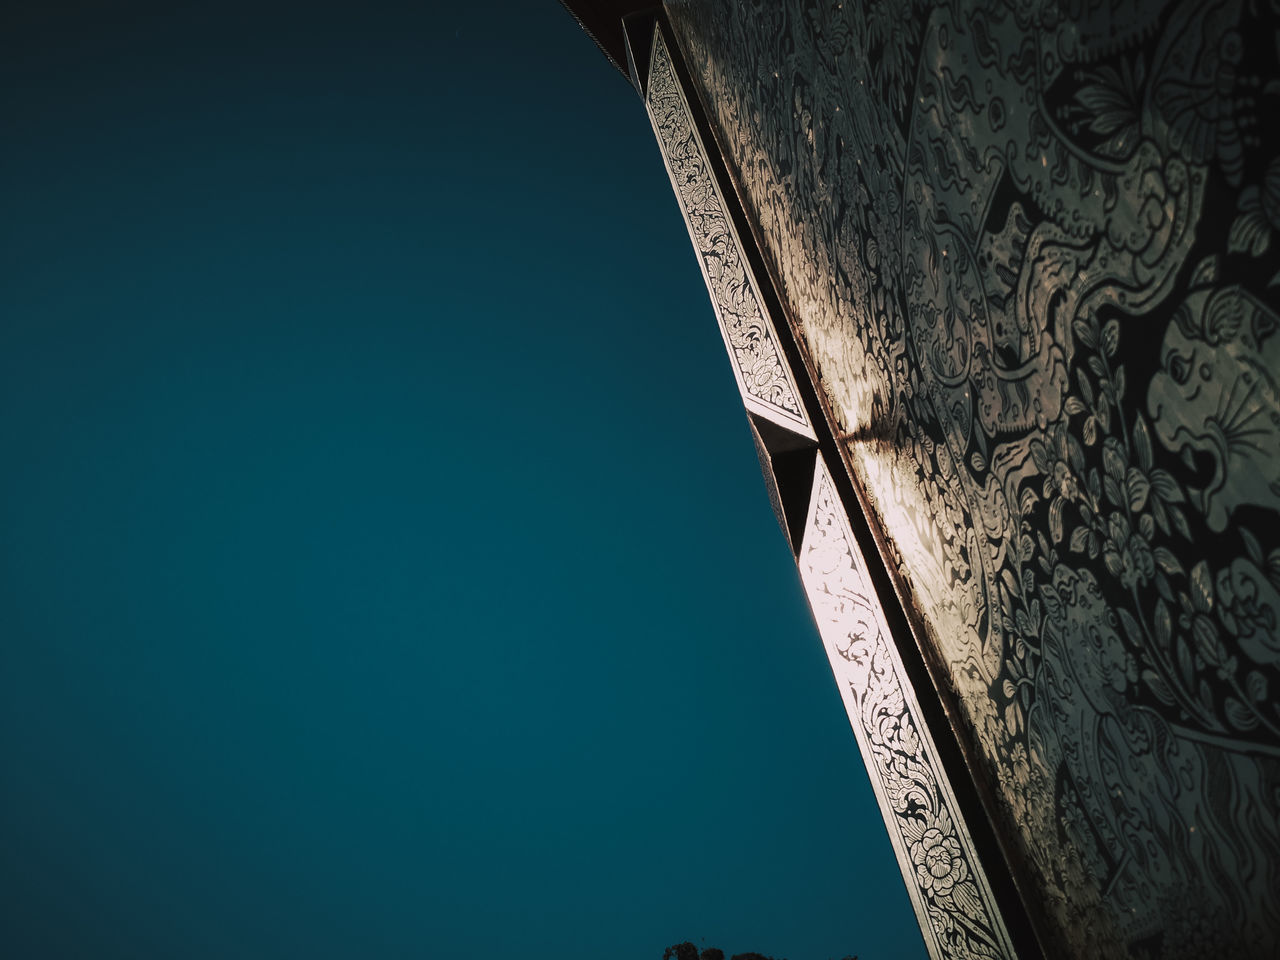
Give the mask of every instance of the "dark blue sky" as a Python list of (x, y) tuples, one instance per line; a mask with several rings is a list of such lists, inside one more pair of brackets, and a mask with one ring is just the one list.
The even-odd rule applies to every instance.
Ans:
[(548, 0), (433, 13), (433, 4), (69, 8), (29, 3), (0, 22), (0, 450), (0, 954), (15, 958), (658, 958), (666, 945), (687, 938), (807, 960), (858, 952), (864, 960), (924, 956), (918, 932), (788, 551), (773, 519), (708, 299), (639, 100), (558, 5)]

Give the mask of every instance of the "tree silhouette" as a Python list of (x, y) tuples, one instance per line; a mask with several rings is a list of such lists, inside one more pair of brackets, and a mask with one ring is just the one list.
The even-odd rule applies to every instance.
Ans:
[[(723, 951), (714, 947), (705, 948), (701, 951), (691, 942), (686, 941), (666, 948), (662, 960), (725, 960), (725, 955)], [(748, 952), (733, 955), (729, 960), (773, 960), (775, 959), (755, 952)], [(858, 960), (857, 956), (846, 956), (841, 960)]]

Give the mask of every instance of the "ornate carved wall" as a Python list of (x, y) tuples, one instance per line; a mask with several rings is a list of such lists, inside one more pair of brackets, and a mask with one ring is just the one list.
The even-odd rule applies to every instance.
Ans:
[(847, 474), (865, 497), (919, 642), (956, 711), (956, 734), (993, 788), (991, 813), (1009, 844), (1013, 875), (1050, 954), (1100, 958), (1275, 957), (1280, 939), (1280, 340), (1280, 21), (1276, 0), (1062, 2), (731, 0), (670, 0), (667, 11), (795, 334), (816, 377)]
[[(820, 452), (805, 398), (783, 349), (722, 188), (719, 183), (662, 33), (657, 31), (650, 46), (645, 102), (678, 200), (700, 262), (743, 402), (747, 408), (780, 521), (795, 545), (801, 575), (926, 941), (934, 957), (1014, 959), (1015, 953), (993, 893), (896, 648), (847, 515)], [(779, 485), (784, 457), (799, 463), (798, 488), (787, 492), (804, 508), (791, 530)]]

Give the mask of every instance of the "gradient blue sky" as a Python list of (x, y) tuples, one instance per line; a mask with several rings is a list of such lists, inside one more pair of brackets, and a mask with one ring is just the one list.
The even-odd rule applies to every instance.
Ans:
[(554, 1), (435, 8), (432, 4), (22, 5), (0, 21), (0, 450), (0, 954), (14, 958), (656, 958), (682, 939), (809, 960), (858, 952), (864, 960), (923, 957), (921, 940), (787, 549), (773, 518), (704, 287), (639, 100)]

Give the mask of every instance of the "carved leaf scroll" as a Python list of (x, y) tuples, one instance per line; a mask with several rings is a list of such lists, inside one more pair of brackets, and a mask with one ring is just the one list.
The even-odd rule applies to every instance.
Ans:
[(793, 375), (779, 349), (777, 339), (748, 265), (702, 142), (694, 126), (688, 105), (660, 31), (655, 31), (646, 104), (678, 200), (696, 251), (745, 405), (775, 422), (812, 438), (813, 432), (798, 397)]
[(929, 948), (934, 958), (1013, 958), (1015, 953), (971, 841), (957, 817), (956, 800), (939, 765), (937, 751), (920, 716), (918, 701), (910, 688), (861, 555), (824, 463), (818, 458), (810, 510), (798, 562), (802, 580)]

